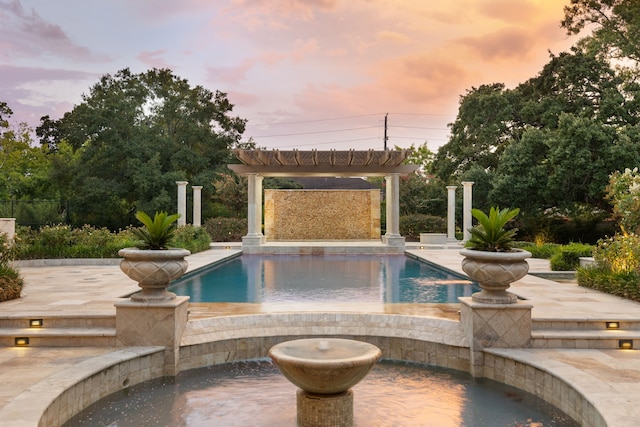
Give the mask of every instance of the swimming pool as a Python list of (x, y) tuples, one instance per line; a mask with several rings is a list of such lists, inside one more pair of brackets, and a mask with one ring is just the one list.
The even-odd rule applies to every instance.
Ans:
[(368, 303), (457, 303), (458, 297), (469, 296), (480, 289), (466, 277), (407, 256), (395, 255), (244, 255), (204, 271), (184, 278), (171, 286), (170, 290), (179, 295), (189, 295), (192, 302), (225, 302), (268, 303), (314, 302), (326, 303), (335, 302)]

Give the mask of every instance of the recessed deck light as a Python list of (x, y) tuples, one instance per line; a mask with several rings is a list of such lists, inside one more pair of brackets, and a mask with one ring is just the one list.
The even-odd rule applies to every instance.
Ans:
[(38, 328), (43, 326), (43, 319), (30, 319), (29, 322), (30, 327), (34, 328)]
[(609, 321), (607, 322), (606, 323), (606, 329), (619, 329), (620, 327), (620, 323), (616, 321)]
[(619, 340), (619, 348), (622, 349), (633, 349), (633, 340), (627, 339), (623, 340)]
[(29, 344), (29, 338), (27, 337), (16, 337), (14, 340), (14, 345), (17, 346), (22, 346), (22, 347), (30, 345)]

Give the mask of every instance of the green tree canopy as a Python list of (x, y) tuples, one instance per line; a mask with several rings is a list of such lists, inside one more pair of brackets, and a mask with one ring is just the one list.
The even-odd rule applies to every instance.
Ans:
[[(127, 68), (112, 75), (106, 74), (83, 97), (83, 101), (57, 121), (44, 117), (37, 131), (43, 145), (51, 152), (61, 152), (70, 160), (66, 171), (56, 171), (57, 185), (68, 190), (73, 222), (118, 228), (133, 223), (133, 213), (138, 210), (150, 211), (175, 211), (176, 180), (185, 180), (195, 185), (206, 185), (214, 180), (217, 171), (232, 160), (231, 149), (240, 145), (246, 121), (230, 115), (233, 107), (223, 92), (212, 92), (200, 86), (191, 87), (187, 80), (179, 78), (168, 69), (155, 69), (136, 75)], [(66, 144), (71, 148), (72, 154), (65, 148)]]
[[(640, 95), (637, 84), (612, 68), (603, 58), (576, 48), (569, 52), (553, 55), (538, 75), (512, 89), (497, 84), (475, 88), (462, 98), (458, 116), (452, 127), (452, 139), (438, 151), (432, 170), (438, 177), (449, 183), (482, 179), (482, 186), (474, 186), (474, 197), (477, 188), (488, 196), (482, 201), (493, 205), (521, 207), (525, 213), (555, 207), (571, 207), (579, 204), (602, 208), (608, 207), (604, 199), (609, 173), (636, 165), (640, 159), (640, 140), (636, 131), (640, 117), (638, 106)], [(475, 168), (475, 178), (468, 177)]]
[(33, 146), (29, 130), (26, 124), (22, 123), (12, 127), (10, 122), (13, 112), (6, 102), (0, 102), (0, 199), (15, 199), (54, 198), (58, 196), (49, 183), (49, 164), (44, 150), (37, 146)]
[(633, 0), (571, 0), (571, 4), (564, 7), (564, 18), (561, 23), (562, 27), (566, 29), (568, 34), (578, 34), (587, 27), (594, 28), (590, 36), (582, 40), (580, 44), (590, 50), (597, 52), (604, 53), (607, 57), (615, 59), (629, 59), (637, 63), (640, 61), (640, 2)]

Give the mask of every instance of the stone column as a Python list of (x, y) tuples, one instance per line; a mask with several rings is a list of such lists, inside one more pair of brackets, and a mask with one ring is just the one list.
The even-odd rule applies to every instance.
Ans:
[(455, 234), (455, 205), (456, 207), (455, 198), (455, 191), (458, 186), (447, 186), (448, 194), (447, 224), (447, 243), (456, 243), (457, 241)]
[(396, 173), (392, 173), (385, 177), (386, 183), (386, 228), (385, 241), (387, 245), (402, 247), (404, 246), (404, 238), (399, 233), (399, 178), (400, 174)]
[(475, 182), (462, 182), (463, 188), (463, 242), (467, 241), (471, 238), (471, 234), (469, 230), (472, 226), (472, 216), (471, 212), (472, 208), (472, 187)]
[(186, 225), (186, 213), (187, 215), (186, 206), (186, 187), (188, 183), (187, 181), (175, 181), (178, 187), (177, 198), (177, 212), (180, 216), (177, 221), (177, 226), (182, 226)]
[(531, 348), (531, 329), (532, 323), (531, 316), (532, 304), (521, 301), (511, 304), (487, 304), (474, 302), (471, 297), (460, 297), (460, 322), (468, 339), (470, 350), (471, 374), (475, 377), (484, 377), (484, 348)]
[(169, 376), (176, 376), (180, 371), (180, 342), (187, 323), (189, 297), (179, 296), (172, 300), (154, 303), (144, 303), (127, 300), (115, 303), (116, 311), (116, 345), (128, 347), (135, 346), (164, 346), (164, 375)]
[(193, 227), (201, 227), (201, 194), (202, 186), (192, 186), (193, 192)]
[(252, 172), (251, 174), (247, 174), (248, 180), (248, 231), (247, 235), (243, 237), (243, 248), (253, 246), (258, 246), (263, 243), (262, 222), (262, 183), (263, 177)]

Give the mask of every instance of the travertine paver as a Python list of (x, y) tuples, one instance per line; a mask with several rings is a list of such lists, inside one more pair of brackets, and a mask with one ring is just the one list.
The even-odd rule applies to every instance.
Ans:
[[(635, 426), (640, 418), (640, 406), (634, 402), (640, 394), (640, 352), (616, 350), (540, 349), (501, 349), (495, 351), (510, 357), (519, 358), (554, 373), (566, 381), (577, 386), (607, 419), (612, 427)], [(117, 266), (73, 266), (26, 267), (21, 270), (26, 280), (25, 295), (21, 300), (0, 303), (0, 316), (16, 316), (41, 312), (72, 314), (115, 314), (114, 302), (138, 289), (136, 284), (122, 274)], [(533, 304), (533, 318), (538, 320), (625, 319), (640, 320), (640, 304), (581, 288), (572, 283), (558, 283), (529, 275), (513, 285), (512, 290)], [(84, 360), (110, 352), (114, 348), (0, 348), (0, 409), (30, 386), (55, 373), (71, 367)], [(459, 272), (461, 258), (456, 249), (411, 249), (412, 254)], [(190, 257), (190, 270), (237, 252), (236, 250), (214, 250)], [(531, 259), (531, 270), (548, 270), (548, 262)], [(246, 314), (234, 312), (234, 307), (228, 306), (217, 314)], [(202, 318), (208, 314), (196, 307), (193, 315)], [(414, 312), (402, 314), (433, 315), (421, 312), (419, 307), (411, 307)], [(445, 307), (443, 317), (456, 316)]]

